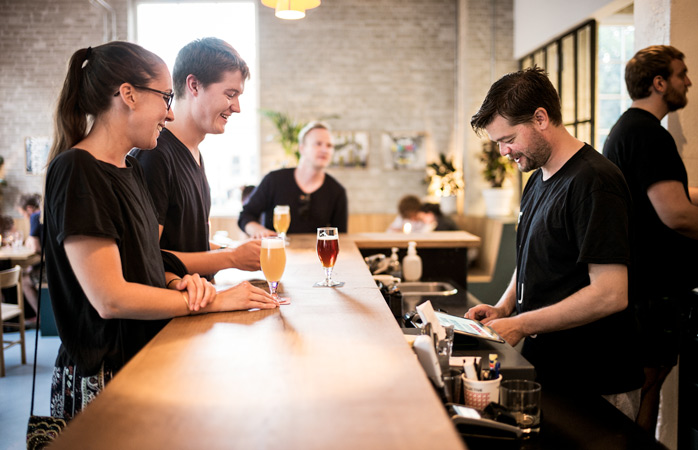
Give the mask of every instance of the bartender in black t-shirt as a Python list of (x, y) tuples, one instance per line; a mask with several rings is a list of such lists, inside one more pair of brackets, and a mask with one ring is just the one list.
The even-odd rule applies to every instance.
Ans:
[(490, 138), (499, 144), (501, 154), (516, 162), (521, 172), (533, 171), (523, 193), (517, 231), (517, 267), (510, 284), (495, 306), (484, 304), (470, 309), (465, 317), (484, 321), (513, 346), (525, 338), (521, 354), (534, 365), (538, 379), (547, 392), (557, 389), (581, 395), (601, 395), (631, 418), (635, 416), (639, 402), (642, 373), (633, 343), (632, 324), (628, 308), (627, 275), (629, 260), (628, 213), (630, 198), (624, 179), (616, 167), (591, 147), (572, 136), (563, 125), (558, 95), (543, 70), (535, 68), (506, 75), (492, 86), (481, 108), (472, 118), (471, 124), (476, 131), (486, 130)]

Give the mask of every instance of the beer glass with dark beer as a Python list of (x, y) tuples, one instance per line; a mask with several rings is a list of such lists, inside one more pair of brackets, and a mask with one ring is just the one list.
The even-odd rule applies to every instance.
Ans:
[(314, 286), (320, 286), (331, 287), (343, 285), (343, 282), (339, 282), (332, 279), (332, 273), (339, 250), (338, 231), (336, 227), (317, 228), (317, 253), (325, 272), (325, 279)]
[(264, 237), (261, 243), (260, 262), (261, 268), (268, 283), (271, 295), (278, 301), (282, 300), (278, 297), (277, 290), (278, 284), (284, 271), (286, 262), (285, 247), (285, 242), (283, 238), (279, 237)]

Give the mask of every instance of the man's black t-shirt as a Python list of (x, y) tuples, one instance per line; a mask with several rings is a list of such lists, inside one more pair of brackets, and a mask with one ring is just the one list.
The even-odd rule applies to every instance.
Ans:
[[(521, 313), (556, 304), (590, 284), (588, 264), (629, 264), (628, 212), (630, 196), (620, 170), (587, 144), (548, 180), (543, 180), (540, 169), (532, 174), (523, 193), (517, 233), (517, 312)], [(522, 353), (535, 367), (540, 381), (544, 386), (606, 394), (626, 392), (641, 387), (642, 373), (634, 346), (635, 332), (628, 309), (585, 325), (566, 330), (540, 334), (526, 338)]]
[(633, 204), (631, 217), (634, 229), (633, 242), (633, 264), (631, 275), (634, 291), (641, 297), (662, 296), (678, 292), (687, 292), (698, 286), (698, 241), (686, 237), (672, 230), (661, 221), (647, 195), (648, 188), (655, 183), (668, 180), (681, 182), (688, 196), (686, 170), (672, 136), (661, 124), (660, 120), (650, 112), (637, 108), (630, 108), (618, 119), (604, 145), (604, 155), (620, 168), (624, 175), (631, 192)]
[(201, 252), (210, 250), (209, 239), (209, 217), (211, 205), (210, 187), (206, 176), (203, 155), (200, 155), (200, 165), (196, 163), (190, 151), (172, 132), (165, 128), (160, 135), (157, 146), (151, 150), (134, 150), (130, 153), (137, 158), (145, 173), (147, 183), (158, 217), (159, 224), (164, 226), (160, 241), (161, 249), (184, 252)]
[(304, 193), (298, 186), (294, 177), (294, 168), (273, 171), (266, 175), (251, 195), (248, 201), (244, 206), (238, 222), (240, 229), (244, 230), (247, 223), (254, 221), (259, 222), (267, 228), (273, 230), (273, 210), (276, 205), (290, 205), (291, 219), (288, 233), (316, 233), (317, 227), (337, 227), (339, 232), (346, 232), (348, 220), (348, 204), (345, 189), (330, 174), (325, 174), (325, 179), (321, 187), (314, 192), (309, 194)]
[(127, 156), (127, 168), (120, 168), (96, 159), (88, 152), (78, 149), (70, 149), (53, 160), (47, 172), (45, 200), (46, 252), (46, 268), (51, 300), (62, 345), (56, 362), (58, 366), (75, 365), (78, 375), (87, 376), (97, 373), (102, 363), (117, 371), (154, 336), (166, 324), (166, 320), (151, 321), (101, 318), (84, 293), (69, 263), (64, 246), (65, 239), (72, 236), (86, 236), (113, 239), (118, 247), (125, 281), (165, 288), (165, 275), (159, 247), (157, 222), (141, 169), (135, 159)]

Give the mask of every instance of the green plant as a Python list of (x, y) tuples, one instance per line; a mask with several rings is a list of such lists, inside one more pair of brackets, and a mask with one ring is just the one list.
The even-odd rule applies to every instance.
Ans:
[(483, 143), (483, 148), (481, 153), (480, 160), (485, 166), (482, 172), (485, 179), (493, 188), (500, 188), (506, 180), (513, 172), (514, 168), (512, 162), (507, 158), (501, 155), (497, 143), (493, 141), (488, 141)]
[(306, 122), (298, 122), (296, 121), (288, 115), (277, 111), (261, 109), (260, 112), (263, 116), (267, 117), (275, 126), (278, 132), (277, 140), (280, 142), (287, 156), (294, 156), (298, 161), (300, 158), (300, 154), (298, 150), (298, 135), (300, 131), (306, 124)]
[[(261, 109), (260, 113), (274, 124), (278, 133), (277, 140), (282, 146), (286, 155), (295, 157), (297, 162), (300, 158), (300, 153), (298, 149), (298, 136), (303, 127), (310, 122), (305, 121), (301, 122), (297, 121), (287, 114), (277, 111)], [(319, 120), (323, 120), (340, 117), (336, 115), (322, 116)]]
[(434, 194), (442, 197), (455, 195), (464, 189), (464, 182), (461, 172), (453, 165), (453, 159), (448, 159), (444, 153), (439, 155), (439, 161), (431, 163), (427, 165), (427, 176), (426, 181), (429, 185), (430, 194)]

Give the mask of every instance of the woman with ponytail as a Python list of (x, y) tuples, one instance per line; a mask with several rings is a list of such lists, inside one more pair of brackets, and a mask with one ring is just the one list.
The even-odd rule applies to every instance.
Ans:
[(51, 415), (69, 420), (85, 406), (126, 362), (133, 356), (173, 317), (196, 313), (257, 308), (269, 309), (278, 306), (268, 293), (245, 282), (218, 294), (210, 283), (196, 274), (186, 274), (186, 254), (179, 259), (160, 251), (157, 220), (141, 167), (128, 153), (133, 148), (149, 149), (155, 147), (161, 130), (174, 116), (170, 108), (173, 95), (169, 70), (160, 58), (139, 46), (128, 42), (111, 42), (97, 47), (78, 50), (72, 57), (56, 110), (54, 139), (49, 158), (45, 199), (45, 243), (47, 280), (61, 343), (55, 366), (51, 392)]

